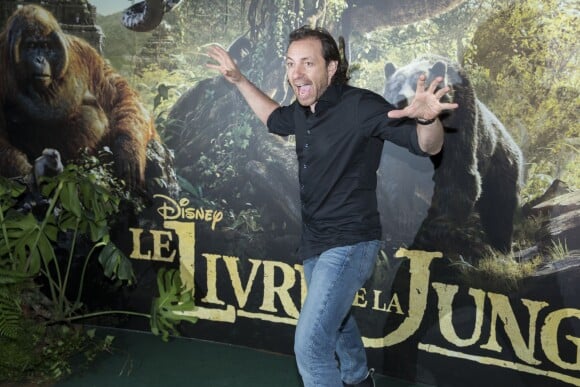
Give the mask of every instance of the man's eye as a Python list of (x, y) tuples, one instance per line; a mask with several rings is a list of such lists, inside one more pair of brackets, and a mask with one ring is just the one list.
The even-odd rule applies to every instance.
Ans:
[(290, 68), (294, 66), (294, 63), (290, 62), (287, 62), (286, 65), (287, 68)]

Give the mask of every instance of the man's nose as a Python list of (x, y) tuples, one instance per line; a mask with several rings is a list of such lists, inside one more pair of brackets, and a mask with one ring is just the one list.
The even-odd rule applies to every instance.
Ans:
[(304, 69), (302, 65), (295, 65), (293, 69), (292, 68), (291, 78), (294, 79), (299, 79), (303, 76), (304, 72)]

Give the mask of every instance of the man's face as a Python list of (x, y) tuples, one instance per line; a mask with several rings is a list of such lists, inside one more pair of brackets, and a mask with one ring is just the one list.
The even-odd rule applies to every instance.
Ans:
[(317, 38), (309, 38), (292, 42), (288, 48), (286, 62), (288, 81), (292, 88), (299, 103), (303, 106), (309, 106), (313, 112), (317, 101), (331, 83), (331, 80), (337, 69), (337, 61), (331, 61), (327, 66), (322, 53), (322, 43)]

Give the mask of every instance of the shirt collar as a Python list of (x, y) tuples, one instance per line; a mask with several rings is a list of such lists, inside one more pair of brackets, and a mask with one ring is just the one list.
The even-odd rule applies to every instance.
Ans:
[[(334, 106), (339, 102), (342, 91), (342, 85), (332, 84), (327, 87), (327, 88), (316, 103), (316, 109), (315, 107), (316, 114), (319, 114)], [(309, 116), (311, 112), (309, 106), (301, 106), (305, 111)]]
[(335, 106), (339, 101), (341, 93), (341, 85), (332, 84), (328, 86), (328, 87), (318, 100), (316, 107), (316, 112), (322, 112), (333, 106)]

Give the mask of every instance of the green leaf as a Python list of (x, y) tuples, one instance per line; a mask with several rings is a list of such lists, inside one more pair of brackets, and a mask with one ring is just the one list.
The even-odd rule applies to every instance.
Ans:
[(75, 230), (77, 226), (78, 217), (77, 217), (71, 213), (67, 212), (63, 212), (59, 217), (58, 222), (59, 227), (64, 231), (73, 230)]
[(37, 221), (31, 213), (24, 215), (25, 216), (12, 214), (5, 221), (7, 241), (0, 245), (0, 250), (3, 254), (7, 254), (10, 248), (12, 259), (11, 266), (16, 270), (23, 270), (28, 266), (29, 274), (33, 275), (37, 273), (40, 268), (41, 258), (50, 261), (54, 255), (54, 251), (50, 241), (55, 235), (55, 231), (52, 225), (45, 230), (49, 233), (44, 235)]
[(2, 287), (0, 290), (0, 337), (16, 338), (21, 330), (23, 315), (18, 301), (12, 296), (14, 296), (13, 292), (8, 291), (9, 287)]
[(108, 243), (101, 251), (98, 259), (104, 270), (104, 274), (109, 278), (113, 279), (117, 278), (123, 281), (127, 281), (131, 284), (135, 279), (135, 277), (130, 260), (112, 243)]
[(57, 257), (55, 255), (54, 249), (50, 240), (44, 233), (39, 235), (38, 243), (37, 247), (41, 257), (47, 264)]
[(90, 233), (90, 237), (93, 242), (96, 242), (101, 240), (104, 236), (108, 234), (108, 228), (107, 223), (104, 219), (100, 221), (90, 221), (88, 222)]
[(57, 226), (55, 224), (48, 222), (45, 227), (44, 229), (44, 233), (49, 240), (56, 243), (57, 239), (59, 230)]
[(150, 319), (151, 331), (156, 335), (160, 335), (165, 342), (171, 334), (175, 335), (179, 334), (175, 327), (182, 321), (187, 321), (194, 324), (197, 320), (196, 317), (177, 313), (180, 312), (193, 311), (195, 307), (193, 298), (190, 289), (186, 289), (183, 285), (178, 270), (172, 269), (161, 268), (158, 273), (157, 278), (159, 297), (153, 299), (151, 310), (151, 321)]
[(130, 282), (130, 283), (134, 282), (135, 277), (131, 261), (123, 255), (123, 256), (120, 260), (117, 272), (117, 277), (122, 280), (126, 280)]
[(25, 191), (26, 187), (24, 184), (21, 184), (12, 179), (7, 178), (3, 176), (0, 176), (0, 197), (4, 199), (5, 197), (16, 198), (18, 197)]
[(63, 208), (71, 212), (79, 219), (82, 215), (82, 211), (76, 184), (73, 182), (66, 182), (61, 193), (61, 201)]
[(14, 270), (6, 270), (0, 268), (0, 285), (20, 283), (27, 279), (32, 277), (27, 273)]
[(113, 246), (112, 244), (109, 244), (104, 247), (99, 255), (99, 260), (104, 270), (104, 274), (109, 278), (113, 278), (117, 265), (116, 257)]

